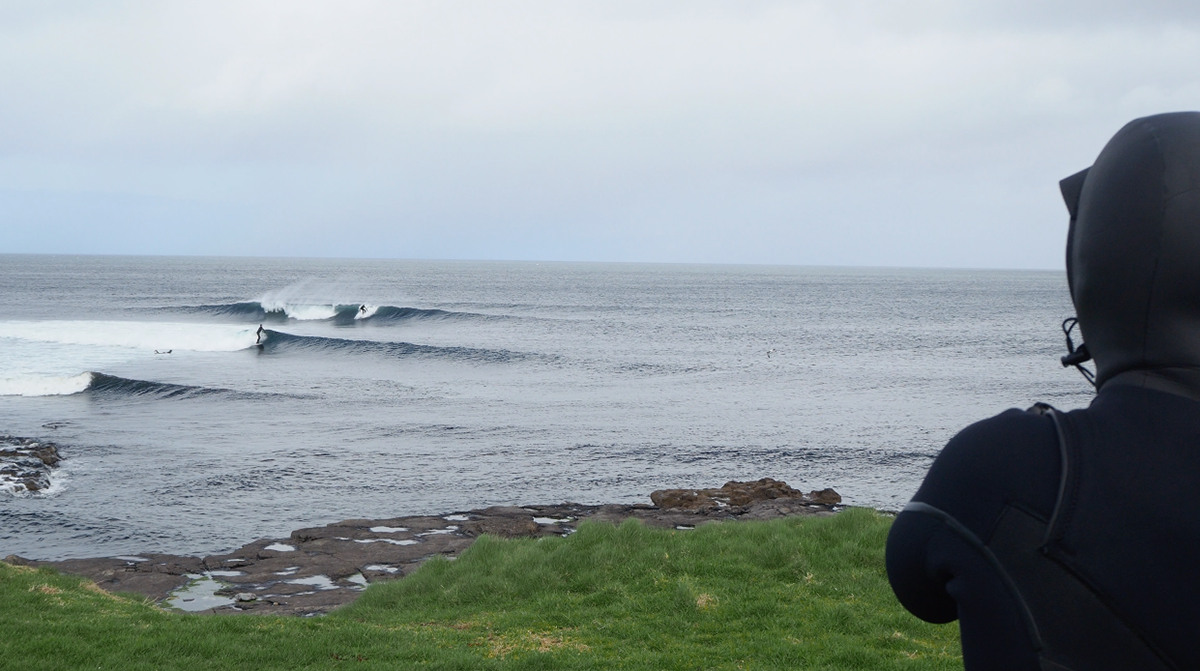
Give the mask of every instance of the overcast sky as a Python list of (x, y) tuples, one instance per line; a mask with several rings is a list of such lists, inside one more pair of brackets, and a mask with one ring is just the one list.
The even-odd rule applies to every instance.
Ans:
[(207, 1), (201, 2), (0, 2), (0, 252), (383, 257), (1027, 268), (1061, 268), (1066, 220), (1056, 181), (1089, 165), (1111, 135), (1134, 117), (1200, 107), (1200, 3), (1013, 0), (656, 1), (652, 0), (395, 2)]

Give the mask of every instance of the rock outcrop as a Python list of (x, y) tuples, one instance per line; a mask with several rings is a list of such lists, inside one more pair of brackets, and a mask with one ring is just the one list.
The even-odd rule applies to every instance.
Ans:
[(12, 493), (36, 492), (48, 489), (51, 484), (51, 472), (62, 460), (56, 445), (30, 438), (0, 435), (0, 491), (6, 490)]
[(772, 501), (780, 502), (784, 501), (793, 502), (796, 506), (819, 505), (823, 506), (841, 504), (841, 497), (832, 488), (804, 493), (791, 487), (787, 483), (769, 478), (763, 478), (757, 481), (745, 482), (731, 481), (717, 489), (668, 489), (651, 492), (651, 500), (656, 506), (664, 510), (713, 511), (728, 509), (742, 515), (760, 503)]
[[(633, 518), (655, 527), (686, 530), (718, 520), (767, 519), (797, 515), (833, 515), (841, 498), (831, 489), (804, 494), (783, 483), (768, 478), (752, 483), (731, 482), (716, 490), (664, 490), (653, 493), (654, 506), (644, 504), (503, 506), (436, 516), (413, 516), (371, 520), (355, 519), (293, 531), (287, 539), (260, 539), (228, 553), (201, 558), (154, 554), (58, 561), (34, 561), (11, 555), (4, 560), (13, 564), (53, 567), (64, 572), (88, 577), (109, 592), (137, 592), (169, 606), (215, 613), (267, 613), (291, 615), (317, 615), (354, 600), (367, 583), (403, 577), (433, 556), (454, 558), (482, 534), (513, 538), (569, 535), (583, 520), (616, 523)], [(218, 581), (204, 598), (171, 593), (198, 580)]]

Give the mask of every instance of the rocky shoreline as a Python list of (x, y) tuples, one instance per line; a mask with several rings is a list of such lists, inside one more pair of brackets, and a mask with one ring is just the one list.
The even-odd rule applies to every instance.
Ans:
[(295, 530), (285, 539), (259, 539), (229, 553), (204, 557), (151, 554), (57, 561), (37, 561), (11, 555), (3, 561), (17, 565), (47, 567), (92, 579), (105, 591), (137, 593), (165, 606), (191, 611), (225, 614), (254, 613), (289, 615), (318, 615), (354, 600), (367, 584), (402, 577), (433, 556), (455, 558), (483, 533), (506, 538), (529, 538), (570, 535), (582, 521), (617, 523), (633, 518), (653, 527), (689, 530), (706, 523), (729, 520), (763, 520), (800, 515), (832, 515), (838, 510), (842, 498), (832, 489), (803, 493), (780, 481), (766, 478), (752, 482), (727, 482), (722, 488), (661, 490), (651, 493), (652, 504), (590, 506), (573, 504), (492, 507), (442, 515), (347, 520), (324, 526)]

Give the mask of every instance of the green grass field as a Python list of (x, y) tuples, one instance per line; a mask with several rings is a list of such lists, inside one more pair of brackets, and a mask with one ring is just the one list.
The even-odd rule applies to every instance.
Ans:
[(930, 626), (908, 615), (893, 599), (883, 569), (883, 548), (891, 518), (854, 508), (834, 517), (712, 524), (690, 531), (658, 531), (630, 521), (620, 526), (585, 524), (571, 537), (508, 541), (482, 537), (456, 561), (432, 560), (407, 579), (371, 586), (359, 601), (326, 617), (210, 616), (165, 612), (137, 599), (110, 596), (77, 578), (0, 563), (0, 669), (407, 669), (961, 669), (957, 626)]

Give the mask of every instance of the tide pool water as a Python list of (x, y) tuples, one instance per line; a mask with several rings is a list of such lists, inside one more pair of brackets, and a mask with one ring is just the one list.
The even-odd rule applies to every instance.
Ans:
[(0, 553), (47, 559), (146, 552), (213, 553), (299, 528), (346, 519), (447, 513), (495, 504), (645, 502), (654, 488), (719, 486), (726, 481), (774, 477), (805, 489), (836, 488), (848, 503), (896, 509), (911, 496), (934, 455), (965, 424), (1042, 400), (1066, 409), (1089, 403), (1092, 391), (1078, 374), (1057, 363), (1065, 347), (1059, 325), (1072, 311), (1062, 273), (1046, 272), (490, 262), (15, 256), (0, 256), (0, 433), (52, 440), (65, 458), (49, 494), (0, 491)]

